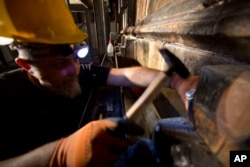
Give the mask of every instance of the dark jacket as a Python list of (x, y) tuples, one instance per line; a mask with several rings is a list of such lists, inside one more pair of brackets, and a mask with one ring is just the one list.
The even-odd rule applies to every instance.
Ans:
[(67, 136), (77, 130), (87, 101), (92, 90), (97, 87), (105, 84), (110, 68), (88, 65), (82, 65), (80, 70), (79, 81), (82, 87), (83, 93), (74, 99), (69, 99), (46, 92), (33, 85), (28, 78), (26, 70), (18, 69), (4, 73), (0, 75), (0, 96), (1, 100), (0, 119), (0, 160), (1, 160), (22, 154), (37, 147), (54, 140)]

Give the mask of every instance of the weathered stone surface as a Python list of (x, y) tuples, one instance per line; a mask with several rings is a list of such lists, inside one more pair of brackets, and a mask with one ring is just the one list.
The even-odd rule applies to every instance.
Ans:
[[(149, 15), (137, 26), (135, 28), (135, 33), (146, 33), (155, 32), (153, 33), (169, 32), (169, 33), (173, 32), (177, 34), (206, 35), (223, 34), (227, 36), (231, 36), (240, 37), (249, 36), (249, 6), (250, 4), (246, 1), (232, 1), (229, 3), (224, 2), (212, 7), (208, 8), (204, 5), (204, 1), (194, 1), (187, 0), (183, 1), (173, 1), (166, 6), (157, 10), (154, 9), (154, 13)], [(243, 24), (244, 22), (244, 26), (238, 26)]]
[(207, 66), (202, 69), (201, 76), (194, 99), (195, 109), (195, 121), (197, 126), (197, 130), (204, 140), (214, 153), (225, 166), (229, 166), (229, 151), (234, 150), (250, 149), (250, 145), (246, 142), (250, 139), (250, 131), (249, 124), (250, 120), (249, 105), (250, 93), (249, 95), (250, 87), (250, 66), (248, 65), (243, 66), (231, 65), (221, 65), (217, 66)]
[[(198, 86), (195, 98), (195, 119), (197, 127), (197, 131), (201, 136), (205, 143), (216, 157), (222, 162), (224, 166), (228, 166), (229, 150), (249, 149), (249, 142), (247, 146), (245, 141), (249, 136), (249, 115), (246, 109), (250, 108), (249, 104), (249, 73), (244, 71), (249, 71), (250, 55), (250, 21), (250, 0), (163, 0), (137, 0), (134, 8), (136, 16), (130, 14), (118, 15), (119, 26), (126, 25), (122, 29), (122, 33), (125, 40), (125, 47), (122, 52), (122, 56), (134, 59), (139, 62), (140, 65), (156, 69), (167, 70), (168, 67), (157, 50), (161, 48), (166, 48), (178, 57), (186, 66), (193, 75), (201, 75), (201, 80)], [(158, 112), (161, 117), (168, 117), (180, 115), (185, 116), (186, 112), (180, 99), (175, 92), (164, 89), (158, 99), (154, 102), (154, 106), (150, 105), (147, 109)], [(198, 158), (197, 162), (198, 166), (204, 166), (201, 154), (191, 155), (193, 159)], [(140, 123), (151, 122), (150, 117), (156, 118), (152, 115), (149, 117), (144, 117)], [(210, 164), (211, 158), (205, 158), (204, 163)], [(128, 11), (133, 10), (133, 5), (128, 5)], [(148, 124), (145, 128), (149, 130), (152, 125)], [(134, 25), (130, 25), (133, 18), (135, 21)], [(200, 150), (200, 144), (196, 147)], [(129, 24), (123, 24), (124, 21)], [(164, 114), (164, 110), (168, 112)]]
[[(250, 51), (250, 43), (249, 39), (250, 33), (250, 11), (249, 13), (250, 2), (246, 0), (234, 1), (203, 1), (199, 0), (169, 1), (167, 0), (159, 3), (152, 0), (148, 0), (143, 2), (137, 2), (136, 7), (138, 13), (144, 13), (140, 15), (137, 13), (137, 21), (133, 27), (127, 32), (132, 34), (139, 38), (160, 41), (176, 45), (176, 49), (185, 49), (187, 54), (192, 54), (191, 49), (201, 53), (198, 56), (202, 58), (200, 66), (212, 64), (225, 64), (250, 63), (249, 53)], [(218, 63), (210, 63), (213, 58), (219, 59)], [(205, 55), (203, 62), (203, 55)]]
[(217, 104), (219, 100), (220, 97), (225, 89), (238, 77), (242, 72), (250, 70), (250, 66), (248, 65), (216, 65), (212, 66), (206, 66), (202, 68), (201, 73), (201, 77), (198, 85), (196, 94), (195, 99), (196, 105), (200, 104), (204, 107), (202, 107), (205, 112), (214, 113), (216, 110)]

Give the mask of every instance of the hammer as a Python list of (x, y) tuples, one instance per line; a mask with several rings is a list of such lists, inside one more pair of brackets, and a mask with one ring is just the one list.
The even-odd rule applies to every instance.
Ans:
[(186, 78), (190, 75), (189, 71), (183, 63), (172, 53), (169, 50), (165, 49), (160, 49), (159, 51), (161, 54), (166, 63), (168, 64), (169, 68), (167, 71), (163, 72), (163, 71), (158, 73), (157, 75), (154, 79), (145, 90), (143, 93), (137, 100), (129, 109), (125, 114), (125, 118), (129, 119), (130, 120), (134, 120), (143, 112), (145, 108), (150, 102), (154, 101), (157, 96), (159, 95), (160, 91), (160, 90), (166, 83), (168, 78), (171, 77), (174, 72), (175, 72), (181, 76), (182, 78)]
[(149, 85), (144, 91), (140, 97), (137, 100), (129, 109), (125, 114), (124, 118), (123, 119), (117, 118), (108, 118), (108, 119), (119, 123), (119, 124), (118, 128), (112, 129), (111, 128), (112, 133), (118, 134), (121, 136), (124, 134), (128, 133), (134, 135), (139, 135), (144, 133), (144, 129), (142, 128), (133, 121), (142, 113), (148, 104), (155, 100), (155, 98), (159, 95), (160, 91), (160, 90), (166, 83), (169, 78), (175, 73), (179, 74), (182, 78), (186, 78), (190, 75), (189, 71), (183, 63), (172, 53), (169, 50), (165, 49), (160, 49), (159, 51), (161, 54), (166, 63), (168, 64), (169, 68), (168, 70), (164, 72), (164, 71), (159, 72), (152, 82)]

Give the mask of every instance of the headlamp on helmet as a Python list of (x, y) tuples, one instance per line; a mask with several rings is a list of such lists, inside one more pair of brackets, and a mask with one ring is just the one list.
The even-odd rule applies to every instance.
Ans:
[(67, 56), (73, 54), (79, 58), (84, 58), (88, 53), (89, 48), (85, 41), (84, 42), (73, 44), (50, 44), (30, 43), (24, 43), (14, 42), (13, 45), (19, 53), (19, 57), (23, 58), (24, 59), (32, 59), (47, 56), (59, 55), (63, 56)]
[(76, 56), (79, 58), (85, 58), (87, 55), (89, 51), (89, 47), (85, 41), (83, 41), (83, 42), (75, 44), (73, 48)]
[(0, 36), (0, 45), (6, 45), (11, 44), (14, 40), (15, 39), (11, 38)]

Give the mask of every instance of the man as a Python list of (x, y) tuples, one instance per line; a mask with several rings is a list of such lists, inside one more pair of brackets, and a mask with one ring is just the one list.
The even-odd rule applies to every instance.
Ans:
[[(102, 85), (121, 86), (130, 86), (147, 87), (158, 73), (158, 70), (141, 67), (136, 67), (117, 69), (87, 65), (80, 65), (79, 61), (74, 54), (70, 44), (80, 42), (86, 39), (87, 35), (79, 30), (75, 25), (69, 11), (63, 0), (50, 0), (40, 1), (28, 0), (24, 1), (12, 0), (1, 0), (0, 11), (7, 11), (1, 15), (0, 20), (3, 24), (0, 25), (0, 36), (5, 38), (14, 40), (13, 44), (18, 51), (18, 55), (15, 61), (21, 68), (0, 75), (0, 94), (1, 98), (0, 125), (0, 166), (103, 166), (109, 166), (118, 158), (120, 151), (126, 148), (127, 144), (125, 140), (109, 133), (109, 129), (115, 128), (118, 126), (117, 122), (108, 120), (94, 121), (79, 129), (78, 125), (89, 94), (91, 89)], [(170, 86), (176, 89), (184, 99), (184, 92), (195, 85), (190, 80), (198, 81), (192, 77), (185, 81), (176, 74), (171, 81)]]

